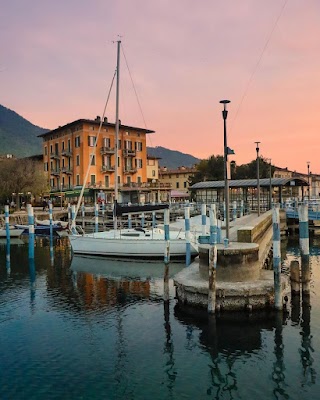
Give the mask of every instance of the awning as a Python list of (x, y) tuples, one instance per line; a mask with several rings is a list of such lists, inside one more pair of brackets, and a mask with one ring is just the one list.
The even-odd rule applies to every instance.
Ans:
[(187, 193), (175, 190), (171, 190), (170, 195), (171, 198), (185, 198), (189, 197), (189, 193), (188, 195)]
[[(81, 189), (76, 189), (78, 190), (66, 191), (65, 193), (65, 197), (68, 198), (75, 197), (79, 197), (81, 192)], [(93, 195), (92, 190), (88, 189), (85, 189), (83, 195), (85, 197), (92, 197)]]

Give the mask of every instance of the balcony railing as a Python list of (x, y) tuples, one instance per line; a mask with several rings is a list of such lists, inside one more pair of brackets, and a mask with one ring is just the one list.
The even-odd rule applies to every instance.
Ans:
[(126, 157), (135, 157), (136, 155), (136, 151), (134, 150), (124, 149), (123, 152), (123, 156)]
[(60, 157), (59, 153), (50, 153), (50, 159), (60, 159)]
[(115, 148), (107, 147), (103, 146), (105, 147), (101, 147), (100, 149), (100, 153), (101, 155), (108, 154), (114, 154), (115, 152)]
[(70, 174), (70, 176), (73, 172), (72, 168), (68, 167), (63, 167), (62, 169), (61, 167), (61, 172), (66, 174)]
[(51, 169), (50, 174), (53, 175), (60, 175), (60, 169), (58, 168), (54, 169)]
[(114, 172), (115, 170), (115, 166), (106, 165), (102, 165), (101, 170), (101, 172)]
[(72, 157), (72, 151), (67, 149), (61, 151), (61, 155), (67, 157)]
[(123, 173), (126, 174), (133, 174), (137, 173), (137, 168), (129, 167), (127, 167), (123, 169)]

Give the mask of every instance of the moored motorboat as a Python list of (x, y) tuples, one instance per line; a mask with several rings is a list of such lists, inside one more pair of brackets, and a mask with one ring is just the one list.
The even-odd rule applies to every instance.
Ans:
[[(46, 236), (50, 235), (50, 225), (41, 225), (37, 224), (35, 225), (34, 226), (34, 233), (37, 235), (42, 235)], [(29, 234), (29, 225), (15, 224), (17, 225), (14, 225), (16, 229), (22, 230), (22, 234)], [(64, 230), (64, 229), (61, 225), (53, 224), (52, 226), (53, 234), (55, 234), (60, 231)]]

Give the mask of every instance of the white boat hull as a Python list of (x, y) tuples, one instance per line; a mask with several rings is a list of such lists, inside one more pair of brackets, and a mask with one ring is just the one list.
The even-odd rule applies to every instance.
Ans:
[[(106, 256), (120, 258), (153, 259), (163, 259), (166, 249), (166, 242), (163, 235), (158, 232), (153, 232), (140, 233), (133, 230), (128, 230), (121, 233), (114, 234), (111, 232), (100, 232), (91, 234), (79, 235), (70, 235), (69, 237), (72, 248), (74, 254), (80, 254), (98, 256)], [(186, 241), (182, 238), (183, 235), (174, 233), (174, 238), (170, 238), (169, 244), (170, 248), (170, 258), (175, 259), (182, 259), (186, 257)], [(195, 257), (198, 253), (197, 248), (193, 243), (190, 246), (191, 257)]]

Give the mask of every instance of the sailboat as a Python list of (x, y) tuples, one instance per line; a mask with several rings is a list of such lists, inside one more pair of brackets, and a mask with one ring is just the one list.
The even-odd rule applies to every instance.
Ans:
[[(84, 188), (84, 184), (79, 197), (75, 214), (72, 220), (71, 234), (69, 236), (72, 249), (74, 254), (80, 254), (92, 256), (107, 256), (116, 258), (139, 259), (164, 259), (165, 254), (170, 254), (170, 259), (182, 259), (186, 257), (187, 247), (185, 234), (183, 231), (175, 232), (171, 232), (165, 238), (165, 230), (158, 228), (147, 229), (139, 228), (118, 229), (117, 218), (120, 213), (134, 213), (166, 208), (170, 206), (162, 204), (158, 206), (154, 205), (137, 206), (129, 206), (125, 209), (118, 205), (118, 167), (116, 161), (115, 166), (114, 225), (114, 229), (109, 231), (79, 234), (75, 225), (75, 219), (81, 204)], [(115, 140), (115, 153), (117, 157), (118, 151), (119, 121), (119, 76), (120, 54), (120, 47), (121, 41), (117, 41), (117, 60), (116, 115)], [(190, 244), (189, 245), (191, 258), (195, 257), (198, 253), (196, 240), (190, 233)], [(87, 176), (83, 182), (87, 181), (89, 171), (88, 167)], [(98, 136), (94, 145), (97, 144)], [(92, 163), (90, 158), (89, 166)]]

